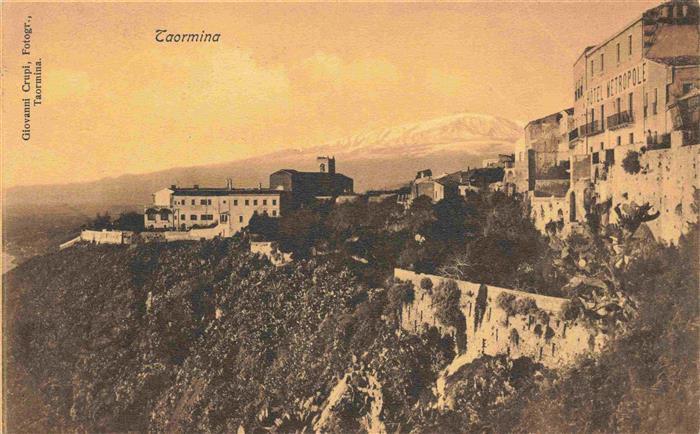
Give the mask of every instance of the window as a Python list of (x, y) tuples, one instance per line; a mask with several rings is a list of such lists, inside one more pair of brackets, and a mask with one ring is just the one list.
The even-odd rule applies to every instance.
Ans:
[(272, 202), (273, 207), (275, 205), (277, 205), (277, 203), (276, 199), (273, 199)]
[(601, 53), (600, 56), (600, 68), (601, 74), (604, 70), (604, 53)]
[(601, 120), (601, 129), (604, 129), (605, 117), (605, 106), (603, 105), (600, 106)]
[(233, 200), (233, 205), (236, 206), (238, 206), (238, 200), (236, 199)]
[(190, 214), (190, 219), (194, 221), (198, 220), (197, 219), (197, 215), (193, 214), (191, 216)]
[(263, 199), (262, 203), (264, 206), (267, 205), (267, 200), (265, 199)]
[(210, 199), (208, 199), (207, 202), (208, 205), (211, 205), (212, 204), (212, 200)]
[(632, 34), (628, 35), (628, 53), (631, 57), (632, 54)]
[(243, 221), (243, 216), (239, 216), (239, 223), (242, 223)]
[(253, 200), (253, 205), (256, 206), (258, 205), (258, 200), (256, 199)]
[(594, 73), (594, 60), (591, 60), (590, 65), (591, 75), (590, 73), (591, 77), (592, 77)]
[(186, 220), (186, 215), (184, 214), (183, 213), (180, 217), (181, 220)]
[(614, 164), (614, 149), (608, 149), (605, 154), (606, 162), (610, 165)]
[(629, 143), (632, 144), (634, 143), (634, 133), (630, 132), (632, 133), (629, 133)]
[(228, 220), (228, 216), (224, 214), (223, 214), (219, 217), (221, 218), (221, 222), (227, 222)]
[(654, 101), (652, 107), (652, 114), (656, 115), (658, 111), (658, 88), (655, 88), (654, 91)]
[(272, 210), (272, 216), (277, 216), (277, 212), (276, 210)]
[(223, 200), (223, 203), (226, 204), (226, 200)]
[(621, 145), (621, 136), (617, 136), (616, 141), (616, 145), (619, 146)]
[(620, 61), (620, 45), (621, 44), (617, 43), (616, 47), (617, 59), (618, 64)]
[(615, 102), (616, 108), (616, 112), (619, 114), (621, 111), (621, 99), (618, 97)]
[(599, 162), (599, 154), (598, 152), (594, 152), (592, 155), (592, 163), (594, 164), (598, 164)]
[(191, 201), (191, 205), (195, 205), (195, 199), (192, 199)]
[(201, 199), (200, 201), (200, 205), (207, 205), (207, 200), (205, 199)]
[(151, 221), (155, 221), (156, 219), (156, 214), (148, 214), (148, 220)]
[(694, 87), (694, 83), (683, 83), (682, 87), (683, 91), (683, 94), (686, 94), (690, 92)]
[(603, 150), (604, 148), (604, 142), (600, 142), (600, 150)]
[(245, 201), (245, 206), (249, 206), (249, 201), (247, 198)]
[(648, 114), (648, 94), (646, 91), (644, 94), (644, 111), (643, 109), (644, 118), (646, 118)]
[(633, 112), (633, 92), (629, 92), (631, 93), (628, 96), (628, 110), (631, 115)]

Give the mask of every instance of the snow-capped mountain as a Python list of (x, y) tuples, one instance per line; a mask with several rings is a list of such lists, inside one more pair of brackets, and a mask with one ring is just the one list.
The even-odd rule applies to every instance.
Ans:
[(495, 116), (470, 113), (460, 113), (444, 117), (377, 130), (364, 132), (318, 146), (301, 149), (290, 149), (248, 159), (209, 165), (177, 168), (137, 175), (127, 175), (90, 182), (47, 186), (26, 186), (11, 188), (6, 193), (7, 205), (35, 204), (38, 199), (43, 204), (76, 205), (85, 203), (112, 205), (116, 204), (137, 205), (148, 203), (152, 192), (170, 184), (187, 185), (197, 184), (217, 186), (224, 185), (226, 178), (232, 178), (236, 186), (267, 186), (269, 174), (281, 168), (292, 168), (300, 170), (316, 170), (315, 157), (319, 155), (334, 155), (337, 161), (337, 171), (355, 179), (355, 191), (399, 186), (410, 180), (418, 170), (430, 168), (436, 173), (450, 172), (480, 165), (483, 159), (494, 157), (500, 153), (512, 153), (516, 142), (522, 137), (522, 128), (515, 122)]
[(461, 113), (453, 115), (416, 123), (411, 123), (385, 129), (366, 132), (329, 143), (325, 147), (347, 157), (369, 157), (370, 152), (373, 157), (389, 157), (397, 155), (419, 158), (443, 152), (466, 151), (475, 154), (491, 154), (497, 152), (512, 152), (512, 145), (521, 135), (522, 129), (513, 121), (489, 115), (470, 113)]

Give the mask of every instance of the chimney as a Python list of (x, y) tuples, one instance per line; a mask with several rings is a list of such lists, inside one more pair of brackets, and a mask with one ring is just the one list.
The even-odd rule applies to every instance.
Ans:
[(176, 184), (171, 184), (170, 188), (171, 190), (175, 190), (176, 188)]
[(199, 185), (198, 184), (194, 184), (194, 189), (199, 189)]
[(227, 178), (226, 181), (226, 187), (228, 190), (232, 190), (233, 188), (233, 183), (231, 178)]

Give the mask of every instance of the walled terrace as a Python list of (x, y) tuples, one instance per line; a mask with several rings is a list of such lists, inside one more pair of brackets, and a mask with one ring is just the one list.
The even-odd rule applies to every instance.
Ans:
[[(506, 354), (513, 358), (524, 356), (530, 357), (548, 367), (560, 367), (570, 364), (580, 355), (599, 351), (605, 343), (606, 337), (587, 327), (582, 323), (565, 321), (561, 318), (561, 313), (568, 300), (563, 298), (551, 297), (492, 286), (486, 286), (486, 302), (477, 307), (477, 298), (481, 284), (456, 280), (461, 294), (459, 306), (466, 319), (466, 351), (462, 356), (467, 363), (483, 355)], [(454, 327), (446, 326), (440, 323), (435, 316), (432, 299), (433, 292), (441, 282), (449, 279), (439, 276), (416, 273), (412, 271), (396, 268), (393, 277), (414, 283), (415, 293), (414, 301), (404, 306), (401, 313), (401, 327), (414, 334), (426, 326), (435, 326), (444, 335), (450, 335), (456, 338)], [(509, 315), (498, 301), (506, 298), (513, 300), (530, 299), (536, 303), (537, 311), (526, 314)], [(432, 291), (421, 288), (421, 281), (426, 278), (430, 279), (433, 285)]]

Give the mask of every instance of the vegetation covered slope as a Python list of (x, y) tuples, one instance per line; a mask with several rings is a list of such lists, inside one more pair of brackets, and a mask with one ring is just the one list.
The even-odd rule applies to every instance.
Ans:
[[(31, 259), (5, 276), (5, 319), (8, 421), (10, 432), (85, 431), (231, 432), (243, 427), (246, 431), (309, 432), (698, 432), (698, 233), (695, 229), (676, 246), (665, 247), (631, 235), (612, 237), (620, 228), (569, 238), (561, 249), (552, 248), (529, 259), (535, 266), (494, 273), (492, 278), (559, 276), (567, 284), (559, 289), (572, 299), (570, 313), (611, 335), (608, 349), (562, 372), (552, 372), (529, 360), (486, 356), (460, 368), (440, 391), (435, 382), (455, 356), (456, 343), (429, 328), (417, 337), (400, 331), (397, 319), (402, 304), (414, 296), (409, 284), (379, 279), (397, 259), (425, 267), (444, 267), (425, 260), (460, 245), (439, 236), (463, 230), (469, 247), (447, 266), (471, 277), (490, 269), (472, 266), (483, 254), (498, 260), (498, 250), (478, 244), (484, 238), (511, 251), (526, 242), (522, 231), (510, 234), (493, 228), (510, 220), (497, 217), (474, 218), (468, 208), (459, 216), (444, 216), (446, 209), (420, 204), (402, 215), (389, 208), (376, 223), (350, 208), (340, 209), (323, 221), (336, 227), (325, 237), (314, 236), (302, 219), (278, 229), (283, 235), (301, 227), (294, 263), (279, 268), (249, 253), (246, 239), (126, 246), (81, 246)], [(516, 216), (515, 208), (505, 203), (476, 210), (480, 215), (506, 207), (505, 216)], [(445, 398), (456, 405), (443, 409), (437, 404)], [(371, 259), (366, 263), (354, 261), (353, 256)], [(323, 254), (311, 255), (312, 247)]]
[[(387, 295), (393, 290), (367, 289), (342, 267), (329, 262), (301, 261), (281, 269), (247, 253), (241, 241), (228, 240), (185, 244), (122, 246), (85, 246), (33, 259), (6, 275), (7, 293), (6, 331), (9, 339), (8, 370), (10, 400), (8, 424), (13, 431), (80, 429), (95, 431), (153, 430), (170, 432), (231, 431), (242, 425), (248, 429), (279, 425), (285, 431), (317, 423), (327, 398), (339, 379), (348, 374), (354, 388), (367, 381), (369, 374), (381, 384), (383, 423), (398, 424), (431, 386), (439, 370), (451, 359), (453, 344), (432, 331), (421, 337), (405, 335), (395, 329), (395, 317), (401, 297)], [(325, 423), (328, 429), (355, 430), (369, 410), (365, 394), (345, 392)]]

